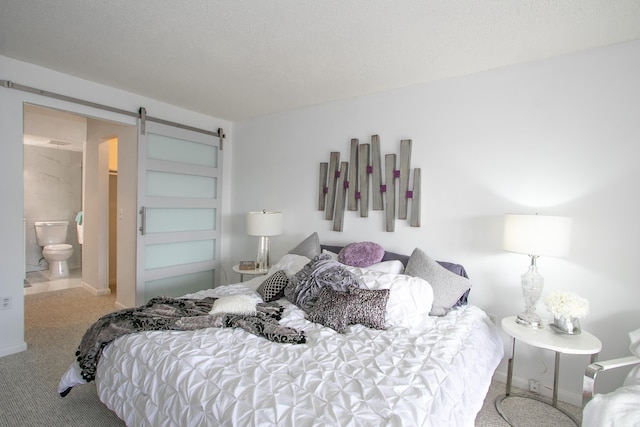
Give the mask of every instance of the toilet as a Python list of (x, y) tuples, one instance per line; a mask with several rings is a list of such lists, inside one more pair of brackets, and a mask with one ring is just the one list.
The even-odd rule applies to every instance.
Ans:
[(35, 221), (35, 230), (38, 245), (43, 247), (42, 254), (49, 264), (49, 274), (51, 278), (57, 278), (68, 277), (69, 273), (68, 269), (67, 260), (73, 253), (73, 246), (65, 243), (69, 221)]

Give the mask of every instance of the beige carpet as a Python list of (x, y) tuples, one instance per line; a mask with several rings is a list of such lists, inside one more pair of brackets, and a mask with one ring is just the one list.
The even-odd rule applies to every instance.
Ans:
[[(55, 427), (60, 426), (120, 426), (125, 425), (98, 400), (94, 384), (76, 386), (67, 397), (61, 399), (57, 393), (57, 386), (60, 378), (72, 362), (76, 348), (86, 328), (100, 316), (114, 310), (115, 296), (96, 297), (81, 288), (75, 288), (25, 296), (25, 337), (28, 347), (27, 351), (0, 358), (0, 427), (31, 426)], [(574, 426), (569, 419), (549, 406), (529, 399), (509, 398), (502, 405), (516, 426)], [(504, 427), (510, 425), (500, 417), (495, 407), (495, 399), (505, 392), (505, 384), (494, 382), (476, 419), (476, 427)], [(565, 408), (579, 418), (581, 413), (579, 408), (566, 405)]]

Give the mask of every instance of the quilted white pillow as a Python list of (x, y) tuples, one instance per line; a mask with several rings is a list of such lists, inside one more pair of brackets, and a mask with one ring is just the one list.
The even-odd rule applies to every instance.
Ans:
[(344, 267), (361, 280), (367, 289), (390, 289), (385, 315), (385, 327), (399, 326), (413, 329), (422, 325), (429, 317), (434, 297), (432, 287), (426, 280), (401, 274), (385, 273), (357, 267)]
[(298, 255), (294, 254), (286, 254), (274, 265), (269, 269), (268, 275), (271, 275), (280, 270), (283, 270), (288, 277), (292, 276), (302, 269), (305, 265), (309, 263), (311, 260), (305, 256)]

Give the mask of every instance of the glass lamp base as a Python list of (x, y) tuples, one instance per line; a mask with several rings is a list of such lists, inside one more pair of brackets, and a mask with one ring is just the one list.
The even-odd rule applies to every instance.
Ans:
[(529, 327), (539, 329), (543, 328), (544, 326), (541, 319), (536, 315), (531, 316), (526, 313), (522, 313), (517, 316), (516, 321), (519, 324)]
[(522, 291), (525, 302), (525, 311), (517, 316), (516, 322), (520, 324), (533, 328), (543, 328), (542, 321), (535, 311), (537, 302), (540, 298), (544, 287), (544, 278), (537, 272), (536, 261), (537, 256), (531, 256), (531, 264), (528, 270), (521, 277), (521, 281)]

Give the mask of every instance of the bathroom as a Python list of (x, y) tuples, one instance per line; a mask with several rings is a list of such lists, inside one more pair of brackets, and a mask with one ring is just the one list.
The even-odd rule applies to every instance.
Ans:
[[(25, 244), (25, 294), (42, 292), (82, 286), (82, 253), (83, 247), (80, 242), (78, 223), (82, 224), (83, 194), (83, 152), (87, 135), (87, 118), (78, 115), (26, 104), (24, 119), (24, 218)], [(50, 263), (43, 255), (43, 248), (37, 243), (35, 222), (68, 221), (65, 243), (71, 245), (73, 251), (66, 261), (67, 271), (61, 272), (59, 268), (49, 272)], [(115, 209), (115, 192), (117, 184), (117, 154), (111, 155), (111, 150), (117, 150), (117, 138), (109, 142), (109, 189), (111, 210)], [(109, 262), (109, 287), (115, 292), (115, 262)], [(115, 220), (109, 227), (109, 235), (116, 236)], [(111, 253), (109, 258), (115, 260), (115, 256)], [(116, 244), (109, 246), (115, 251)]]

